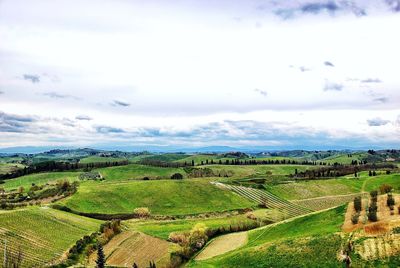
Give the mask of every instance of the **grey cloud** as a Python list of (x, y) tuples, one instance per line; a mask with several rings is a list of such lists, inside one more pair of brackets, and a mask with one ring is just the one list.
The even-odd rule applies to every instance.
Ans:
[(113, 100), (112, 104), (110, 105), (115, 106), (119, 106), (126, 107), (131, 105), (129, 103), (117, 100)]
[(385, 120), (380, 118), (373, 118), (375, 119), (371, 119), (367, 120), (368, 125), (371, 126), (382, 126), (387, 124), (391, 122), (389, 120)]
[(4, 94), (4, 92), (0, 90), (0, 95), (3, 94)]
[(4, 113), (5, 112), (0, 112), (0, 132), (14, 132), (16, 133), (23, 132), (28, 128), (31, 123), (36, 121), (37, 120), (35, 117), (31, 116), (22, 116)]
[(43, 93), (42, 95), (47, 96), (51, 98), (58, 99), (66, 99), (68, 98), (78, 100), (76, 99), (80, 99), (78, 97), (70, 95), (64, 94), (60, 94), (56, 92), (45, 92), (47, 93)]
[(374, 98), (373, 101), (383, 103), (387, 103), (388, 102), (388, 98), (386, 97), (377, 97), (379, 98)]
[(393, 12), (400, 12), (400, 0), (385, 0), (386, 3)]
[(87, 121), (92, 120), (92, 118), (86, 115), (79, 115), (74, 118), (77, 120), (86, 120)]
[(369, 78), (361, 80), (361, 83), (382, 83), (382, 81), (380, 79), (376, 78)]
[(342, 91), (344, 87), (343, 84), (341, 84), (339, 83), (326, 81), (325, 84), (324, 89), (322, 90), (327, 91)]
[(335, 67), (335, 65), (329, 61), (325, 61), (324, 64), (325, 66), (334, 67)]
[(40, 81), (40, 76), (38, 75), (27, 74), (23, 74), (23, 78), (24, 80), (28, 80), (32, 82), (33, 83), (39, 83)]
[(255, 90), (254, 88), (254, 91), (260, 94), (265, 97), (268, 95), (267, 91), (256, 88)]
[(290, 65), (289, 68), (292, 68), (300, 70), (302, 72), (311, 71), (311, 69), (305, 66), (298, 66)]
[(316, 14), (327, 13), (333, 15), (339, 12), (348, 12), (352, 13), (356, 16), (363, 16), (367, 15), (365, 9), (359, 6), (353, 1), (324, 1), (308, 3), (300, 3), (294, 6), (290, 5), (283, 6), (288, 2), (282, 2), (281, 8), (279, 8), (274, 11), (275, 14), (283, 19), (290, 19), (296, 17), (296, 15), (307, 14), (318, 15)]
[(125, 131), (123, 129), (119, 128), (112, 127), (108, 126), (96, 126), (95, 129), (97, 133), (105, 134), (114, 133), (125, 133)]

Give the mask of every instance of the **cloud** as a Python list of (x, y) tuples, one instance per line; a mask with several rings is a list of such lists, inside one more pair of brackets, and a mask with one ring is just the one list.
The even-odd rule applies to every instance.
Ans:
[(382, 81), (380, 79), (376, 78), (369, 78), (361, 80), (361, 83), (382, 83)]
[(29, 124), (38, 120), (34, 117), (30, 116), (22, 116), (4, 113), (5, 112), (0, 112), (0, 132), (23, 132), (27, 128)]
[(400, 0), (387, 0), (385, 1), (386, 3), (390, 8), (393, 12), (400, 12)]
[(325, 66), (334, 67), (335, 67), (335, 65), (329, 61), (325, 61), (324, 64)]
[(78, 100), (79, 98), (75, 96), (69, 95), (60, 94), (56, 92), (45, 92), (47, 93), (43, 93), (42, 95), (47, 96), (51, 98), (58, 99), (66, 99), (68, 98)]
[(387, 124), (391, 122), (389, 120), (385, 120), (380, 118), (373, 118), (375, 119), (371, 119), (367, 120), (368, 125), (371, 126), (382, 126)]
[(312, 71), (311, 70), (311, 69), (305, 66), (299, 66), (289, 65), (289, 68), (292, 68), (300, 70), (302, 72)]
[(311, 3), (305, 4), (302, 6), (300, 8), (303, 13), (306, 13), (319, 14), (319, 13), (327, 11), (328, 12), (333, 13), (340, 9), (340, 8), (336, 3), (332, 1), (329, 1), (325, 3)]
[(92, 118), (86, 115), (79, 115), (74, 118), (77, 120), (86, 120), (87, 121), (92, 120)]
[(4, 94), (4, 92), (0, 90), (0, 95), (3, 94)]
[(344, 87), (343, 84), (338, 83), (334, 82), (326, 81), (325, 84), (324, 89), (322, 90), (327, 91), (342, 91)]
[(267, 91), (265, 91), (257, 88), (255, 89), (254, 90), (254, 91), (259, 93), (260, 94), (265, 97), (268, 95)]
[(40, 76), (38, 75), (27, 74), (23, 74), (23, 78), (24, 80), (28, 80), (32, 82), (33, 83), (39, 83), (40, 81)]
[(113, 106), (118, 106), (127, 107), (131, 105), (129, 103), (117, 100), (112, 100), (114, 101), (110, 104)]
[(377, 97), (379, 98), (374, 98), (373, 101), (383, 103), (387, 103), (388, 102), (388, 98), (386, 97)]
[(327, 1), (308, 3), (299, 4), (295, 6), (291, 5), (284, 6), (286, 2), (282, 1), (284, 4), (281, 5), (281, 8), (275, 9), (274, 14), (280, 17), (285, 20), (294, 18), (297, 15), (307, 14), (316, 15), (323, 13), (327, 13), (333, 15), (339, 12), (349, 12), (353, 14), (358, 17), (367, 15), (367, 14), (364, 8), (360, 7), (355, 3), (351, 1), (338, 1), (340, 2), (332, 1)]
[(96, 126), (95, 129), (97, 133), (105, 134), (114, 133), (125, 133), (125, 131), (123, 129), (119, 128), (112, 127), (108, 126)]

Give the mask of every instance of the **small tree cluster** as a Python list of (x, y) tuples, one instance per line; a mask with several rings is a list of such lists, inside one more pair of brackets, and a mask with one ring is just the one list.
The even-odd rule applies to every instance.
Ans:
[(392, 194), (390, 193), (388, 193), (387, 196), (387, 206), (391, 208), (389, 209), (392, 210), (394, 209), (395, 201), (395, 200)]
[(148, 217), (150, 216), (150, 210), (146, 207), (138, 207), (140, 208), (135, 208), (134, 211), (134, 215), (141, 218)]
[(360, 212), (362, 208), (362, 200), (361, 196), (358, 196), (354, 198), (354, 208), (356, 212)]
[(179, 173), (176, 173), (172, 175), (171, 178), (171, 179), (178, 180), (182, 180), (183, 179), (183, 175)]

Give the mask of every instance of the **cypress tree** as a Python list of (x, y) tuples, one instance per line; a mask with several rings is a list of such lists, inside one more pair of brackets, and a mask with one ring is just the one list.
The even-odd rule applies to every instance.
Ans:
[(96, 268), (104, 268), (105, 266), (105, 257), (104, 253), (103, 248), (100, 243), (98, 246), (97, 258), (96, 263)]

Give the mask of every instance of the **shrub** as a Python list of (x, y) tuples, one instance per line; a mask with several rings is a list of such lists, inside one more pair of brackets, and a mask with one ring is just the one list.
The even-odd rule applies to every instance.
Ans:
[(356, 213), (352, 215), (351, 220), (353, 224), (357, 224), (359, 219), (360, 214), (358, 213)]
[(400, 227), (396, 227), (392, 229), (392, 232), (395, 234), (399, 234), (400, 232)]
[(168, 238), (168, 240), (174, 243), (177, 243), (181, 245), (184, 245), (188, 243), (188, 233), (171, 232)]
[(361, 196), (357, 196), (359, 197), (355, 197), (354, 200), (354, 208), (356, 212), (360, 212), (362, 208), (362, 201)]
[(391, 207), (391, 211), (392, 209), (392, 208), (395, 204), (395, 200), (392, 195), (393, 194), (388, 193), (387, 198), (387, 206)]
[(368, 219), (373, 222), (375, 222), (379, 219), (377, 219), (377, 214), (376, 210), (370, 210), (368, 213)]
[(393, 187), (387, 184), (382, 184), (379, 189), (380, 189), (381, 194), (385, 194), (391, 192), (393, 188)]
[(183, 175), (179, 173), (176, 173), (172, 175), (171, 178), (172, 179), (178, 180), (182, 180), (183, 179)]
[(146, 217), (150, 216), (150, 210), (146, 207), (138, 207), (140, 208), (135, 208), (134, 211), (135, 216), (142, 217)]

